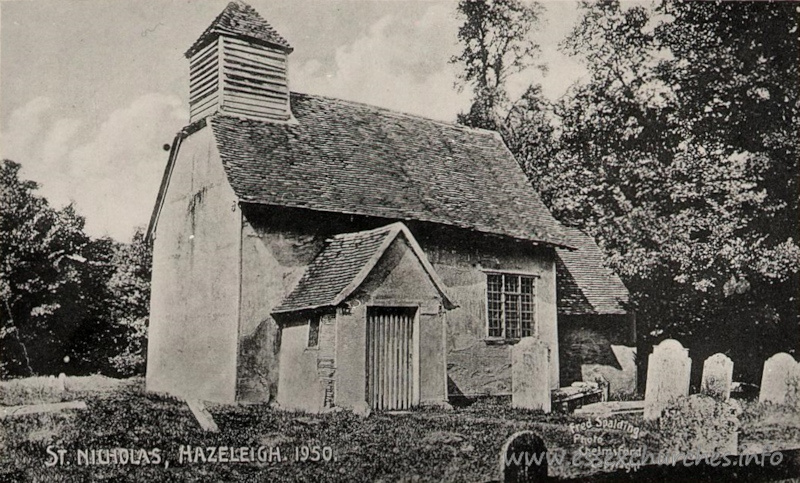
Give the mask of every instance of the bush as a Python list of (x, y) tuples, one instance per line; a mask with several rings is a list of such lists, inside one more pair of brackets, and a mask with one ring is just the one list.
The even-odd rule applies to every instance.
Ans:
[(678, 399), (666, 408), (659, 422), (659, 429), (665, 437), (665, 450), (677, 454), (688, 455), (733, 454), (737, 452), (741, 407), (736, 400), (719, 401), (703, 394), (696, 394), (691, 396)]
[(7, 406), (11, 406), (31, 404), (56, 403), (63, 401), (64, 390), (59, 379), (52, 377), (30, 377), (32, 378), (16, 379), (5, 381), (0, 381), (0, 405)]
[(110, 358), (109, 362), (118, 377), (129, 377), (145, 374), (146, 364), (147, 322), (147, 318), (142, 318), (129, 322), (125, 322), (127, 330), (126, 344), (122, 349), (120, 353)]

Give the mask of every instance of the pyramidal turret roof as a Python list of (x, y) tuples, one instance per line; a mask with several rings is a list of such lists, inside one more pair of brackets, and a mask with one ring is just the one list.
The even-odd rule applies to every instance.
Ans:
[(253, 39), (273, 45), (289, 52), (293, 50), (290, 44), (251, 6), (241, 1), (231, 1), (188, 50), (185, 54), (188, 59), (210, 40), (222, 34)]

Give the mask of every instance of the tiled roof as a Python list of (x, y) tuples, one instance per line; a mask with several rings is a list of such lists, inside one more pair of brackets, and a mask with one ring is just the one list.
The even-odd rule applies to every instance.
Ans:
[(558, 313), (566, 315), (611, 314), (623, 314), (627, 312), (624, 305), (628, 300), (628, 291), (618, 276), (603, 265), (603, 255), (593, 239), (577, 229), (565, 227), (571, 246), (576, 247), (575, 252), (557, 248), (558, 259), (556, 263), (557, 275), (557, 301)]
[(252, 6), (240, 1), (232, 1), (225, 8), (185, 53), (186, 57), (190, 57), (202, 47), (209, 39), (222, 34), (259, 40), (282, 48), (289, 52), (293, 51), (291, 45), (265, 20), (261, 16)]
[(211, 124), (228, 178), (241, 201), (403, 220), (425, 221), (556, 245), (566, 245), (561, 225), (554, 219), (535, 193), (521, 169), (498, 135), (494, 132), (467, 128), (360, 104), (316, 96), (293, 93), (291, 97), (292, 112), (297, 122), (275, 123), (220, 116), (213, 118)]
[(325, 246), (309, 266), (297, 285), (272, 313), (279, 313), (333, 306), (337, 305), (353, 292), (366, 278), (394, 239), (402, 233), (440, 293), (446, 306), (453, 306), (446, 294), (442, 285), (413, 236), (402, 223), (394, 223), (386, 226), (371, 230), (337, 235), (326, 241)]
[(389, 230), (383, 229), (344, 235), (340, 235), (327, 241), (325, 246), (321, 252), (310, 265), (296, 287), (273, 312), (281, 312), (332, 305), (337, 296), (351, 283), (373, 257), (389, 235)]

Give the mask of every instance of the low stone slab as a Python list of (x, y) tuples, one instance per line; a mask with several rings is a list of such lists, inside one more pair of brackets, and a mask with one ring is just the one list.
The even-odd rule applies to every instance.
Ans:
[(645, 402), (641, 401), (614, 401), (600, 402), (586, 405), (573, 411), (575, 415), (592, 416), (608, 416), (620, 414), (632, 414), (644, 412)]
[(564, 412), (569, 412), (585, 405), (598, 402), (605, 400), (604, 390), (608, 387), (601, 388), (598, 383), (576, 382), (570, 386), (557, 389), (551, 391), (552, 409)]
[(215, 433), (219, 431), (218, 427), (214, 421), (213, 418), (200, 400), (186, 400), (187, 405), (203, 430)]
[(70, 401), (70, 402), (30, 405), (0, 407), (0, 419), (3, 419), (7, 417), (43, 413), (56, 412), (68, 409), (78, 409), (82, 410), (87, 408), (85, 402), (81, 401)]

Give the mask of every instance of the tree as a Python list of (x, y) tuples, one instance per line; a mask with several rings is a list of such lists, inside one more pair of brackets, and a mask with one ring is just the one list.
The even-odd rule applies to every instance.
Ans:
[(540, 193), (547, 191), (553, 184), (552, 176), (557, 176), (558, 170), (553, 168), (558, 151), (553, 119), (552, 106), (543, 97), (540, 85), (531, 85), (524, 93), (510, 108), (498, 128), (506, 144), (530, 180), (534, 188)]
[(0, 365), (3, 375), (27, 375), (43, 372), (56, 361), (68, 356), (60, 348), (64, 336), (71, 330), (69, 308), (64, 306), (69, 294), (76, 294), (80, 279), (76, 262), (84, 259), (83, 252), (89, 240), (83, 232), (83, 221), (71, 205), (59, 210), (52, 209), (45, 199), (33, 193), (39, 187), (35, 182), (19, 180), (20, 164), (4, 159), (0, 172), (0, 295), (2, 302), (0, 338), (2, 342), (2, 358)]
[(115, 271), (109, 282), (113, 303), (114, 319), (122, 331), (119, 349), (110, 362), (119, 375), (128, 376), (145, 373), (147, 330), (149, 315), (150, 287), (152, 263), (152, 250), (145, 237), (145, 232), (140, 226), (136, 231), (130, 244), (123, 244), (119, 246), (112, 261)]
[[(729, 271), (725, 278), (716, 282), (726, 306), (735, 309), (731, 313), (743, 323), (758, 323), (759, 337), (750, 339), (771, 352), (780, 349), (796, 353), (800, 339), (800, 313), (797, 296), (800, 286), (799, 211), (798, 168), (800, 120), (798, 16), (795, 5), (787, 3), (731, 2), (708, 3), (681, 1), (659, 7), (659, 12), (674, 19), (654, 30), (656, 38), (673, 56), (660, 64), (660, 74), (665, 81), (675, 86), (676, 113), (691, 142), (720, 164), (727, 161), (736, 165), (722, 182), (752, 194), (732, 216), (731, 231), (721, 233), (727, 240), (719, 249)], [(711, 227), (711, 238), (721, 231), (716, 227)]]
[(725, 153), (751, 153), (762, 158), (752, 174), (759, 178), (759, 187), (765, 190), (767, 200), (779, 200), (781, 206), (764, 213), (761, 224), (781, 231), (781, 238), (797, 236), (795, 225), (783, 223), (787, 219), (798, 220), (798, 134), (800, 130), (798, 69), (800, 65), (798, 46), (796, 5), (722, 2), (717, 4), (680, 1), (660, 7), (662, 11), (674, 17), (673, 21), (656, 29), (657, 39), (673, 54), (673, 59), (664, 61), (660, 71), (670, 84), (680, 87), (676, 91), (679, 108), (678, 114), (700, 143), (717, 143)]
[[(790, 6), (773, 4), (688, 2), (665, 4), (654, 12), (642, 7), (624, 8), (614, 0), (582, 4), (584, 15), (562, 48), (583, 58), (592, 76), (588, 83), (574, 87), (556, 108), (561, 120), (559, 175), (544, 198), (559, 219), (586, 229), (598, 240), (631, 290), (646, 337), (675, 336), (711, 348), (722, 333), (718, 346), (749, 354), (755, 362), (776, 350), (796, 350), (798, 336), (796, 292), (798, 288), (797, 143), (797, 19)], [(758, 344), (740, 342), (758, 332)]]
[(656, 29), (657, 38), (672, 52), (673, 59), (664, 62), (660, 69), (666, 81), (676, 86), (677, 112), (693, 142), (715, 150), (707, 150), (709, 156), (737, 158), (744, 167), (739, 180), (753, 183), (752, 191), (759, 193), (758, 205), (744, 213), (748, 228), (760, 234), (758, 244), (763, 260), (752, 259), (747, 262), (753, 276), (784, 280), (792, 264), (784, 258), (797, 243), (800, 198), (798, 188), (798, 133), (800, 129), (800, 59), (796, 6), (788, 4), (724, 3), (717, 5), (692, 2), (678, 2), (664, 8), (675, 20)]
[(460, 0), (456, 9), (465, 20), (458, 32), (458, 38), (463, 46), (462, 52), (451, 59), (451, 63), (458, 63), (464, 67), (459, 77), (461, 89), (469, 85), (473, 91), (473, 101), (469, 112), (460, 114), (458, 122), (473, 127), (497, 130), (508, 109), (509, 98), (506, 89), (506, 82), (509, 77), (531, 66), (539, 51), (539, 47), (529, 36), (538, 24), (543, 9), (537, 2), (525, 3), (519, 0)]
[(20, 164), (5, 159), (0, 170), (0, 318), (0, 373), (3, 377), (55, 373), (129, 375), (142, 371), (149, 297), (150, 252), (140, 228), (130, 244), (118, 243), (109, 238), (92, 239), (83, 232), (84, 222), (71, 204), (60, 210), (50, 207), (46, 199), (36, 194), (37, 183), (19, 179)]
[[(460, 27), (458, 37), (464, 48), (460, 55), (452, 58), (451, 62), (461, 64), (464, 69), (460, 76), (460, 89), (470, 85), (474, 94), (470, 112), (459, 114), (458, 122), (468, 126), (498, 131), (506, 144), (537, 190), (547, 189), (551, 184), (549, 178), (559, 172), (551, 169), (556, 155), (552, 109), (551, 104), (545, 100), (540, 85), (530, 85), (518, 99), (511, 101), (506, 88), (507, 79), (534, 65), (540, 49), (530, 37), (538, 25), (544, 8), (536, 2), (524, 3), (518, 0), (484, 1), (463, 0), (458, 5), (458, 11), (464, 18), (464, 24)], [(537, 65), (540, 70), (547, 70), (545, 65)]]

